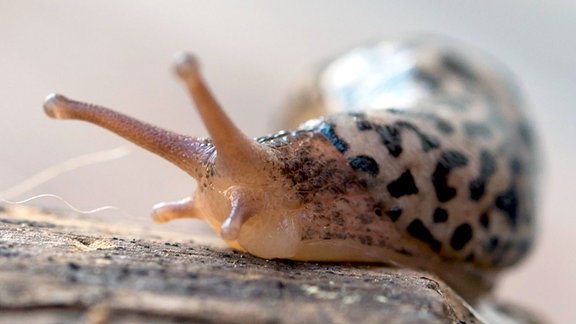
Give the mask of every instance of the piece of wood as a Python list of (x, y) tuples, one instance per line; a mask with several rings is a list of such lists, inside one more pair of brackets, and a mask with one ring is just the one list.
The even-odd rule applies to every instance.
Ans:
[(0, 214), (0, 322), (75, 323), (149, 323), (195, 322), (212, 323), (448, 323), (480, 323), (474, 311), (440, 280), (429, 274), (411, 270), (372, 265), (292, 262), (284, 260), (264, 260), (220, 246), (216, 246), (206, 239), (190, 238), (180, 234), (98, 222), (87, 217), (63, 216), (24, 207), (9, 207)]

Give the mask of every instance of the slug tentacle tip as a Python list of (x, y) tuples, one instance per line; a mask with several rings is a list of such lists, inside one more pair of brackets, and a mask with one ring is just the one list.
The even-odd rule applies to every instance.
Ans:
[(72, 100), (58, 94), (51, 94), (44, 100), (44, 110), (47, 115), (56, 119), (74, 119), (81, 120), (95, 124), (107, 129), (146, 149), (170, 161), (194, 177), (197, 176), (197, 167), (205, 163), (212, 149), (211, 144), (205, 140), (177, 134), (143, 122), (123, 114), (104, 107)]
[(155, 222), (160, 223), (164, 223), (175, 219), (182, 218), (201, 218), (200, 210), (194, 205), (194, 201), (189, 197), (185, 198), (175, 202), (165, 202), (156, 204), (153, 208), (152, 218)]
[(58, 119), (65, 118), (63, 112), (65, 108), (69, 101), (67, 98), (59, 94), (51, 93), (45, 98), (43, 106), (45, 112), (49, 117)]
[(176, 54), (174, 58), (175, 70), (177, 74), (178, 74), (180, 78), (192, 81), (199, 81), (199, 64), (197, 59), (194, 55), (185, 52), (181, 52)]
[(260, 171), (258, 167), (264, 160), (265, 149), (253, 140), (244, 134), (231, 120), (213, 95), (199, 72), (199, 65), (197, 60), (193, 55), (184, 53), (177, 55), (175, 64), (177, 73), (185, 84), (195, 104), (197, 110), (217, 150), (216, 164), (216, 168), (222, 172), (228, 174), (241, 175), (256, 174)]

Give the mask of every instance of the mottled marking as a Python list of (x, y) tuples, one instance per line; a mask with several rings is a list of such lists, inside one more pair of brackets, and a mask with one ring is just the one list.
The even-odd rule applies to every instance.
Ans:
[(349, 159), (349, 164), (354, 170), (366, 172), (367, 173), (374, 177), (378, 176), (379, 170), (379, 166), (375, 159), (369, 156), (365, 155), (359, 155)]
[(387, 185), (387, 189), (392, 196), (396, 198), (407, 195), (417, 194), (419, 191), (415, 183), (413, 176), (409, 170), (407, 170), (398, 178)]
[(332, 216), (334, 219), (334, 223), (340, 226), (344, 226), (345, 225), (345, 221), (344, 218), (341, 213), (333, 213)]
[(448, 219), (448, 213), (445, 209), (441, 208), (436, 208), (433, 214), (433, 222), (436, 223), (443, 223), (447, 221)]
[(480, 172), (477, 178), (471, 181), (469, 185), (470, 195), (470, 199), (477, 201), (485, 194), (486, 187), (486, 183), (494, 173), (496, 168), (496, 163), (494, 158), (491, 153), (487, 150), (482, 150), (480, 154)]
[(376, 131), (379, 135), (382, 142), (386, 147), (389, 152), (392, 156), (397, 157), (402, 153), (401, 139), (399, 129), (393, 126), (389, 125), (376, 125), (375, 128)]
[(470, 138), (478, 138), (487, 139), (491, 137), (492, 136), (492, 132), (487, 124), (486, 124), (482, 122), (475, 122), (470, 121), (463, 123), (463, 128), (466, 135)]
[(442, 245), (441, 242), (436, 239), (429, 230), (420, 219), (416, 219), (411, 222), (407, 228), (407, 232), (412, 236), (417, 239), (427, 244), (435, 251), (439, 251)]
[(396, 222), (400, 216), (401, 216), (403, 211), (401, 208), (397, 207), (394, 207), (386, 211), (386, 215), (394, 222)]
[(450, 150), (442, 153), (442, 154), (438, 160), (435, 170), (432, 176), (432, 181), (435, 188), (437, 199), (441, 202), (446, 202), (453, 198), (456, 194), (456, 189), (449, 186), (447, 180), (448, 175), (452, 169), (467, 165), (468, 159), (463, 153), (454, 150)]
[(348, 150), (349, 146), (349, 144), (338, 136), (334, 130), (335, 126), (334, 124), (325, 122), (321, 122), (323, 123), (319, 126), (319, 132), (325, 135), (334, 147), (339, 151), (343, 153)]
[(359, 216), (358, 214), (358, 219), (359, 219), (361, 223), (365, 225), (373, 223), (375, 219), (372, 214), (360, 214)]
[(516, 188), (513, 186), (505, 192), (496, 197), (495, 205), (506, 215), (512, 227), (516, 229), (518, 218), (518, 194)]
[(290, 183), (294, 192), (295, 197), (303, 202), (309, 202), (314, 201), (315, 196), (326, 193), (340, 195), (344, 194), (350, 190), (357, 190), (364, 191), (366, 184), (361, 181), (357, 177), (353, 172), (349, 172), (349, 168), (348, 164), (340, 159), (322, 154), (317, 148), (319, 142), (327, 143), (322, 135), (315, 135), (308, 133), (313, 138), (310, 140), (302, 140), (299, 145), (295, 145), (295, 148), (289, 145), (283, 145), (276, 148), (282, 154), (290, 154), (290, 158), (282, 159), (282, 164), (279, 171)]
[(370, 246), (373, 245), (373, 238), (371, 236), (365, 235), (359, 235), (358, 238), (361, 244)]
[(450, 246), (456, 251), (460, 250), (471, 240), (473, 232), (472, 227), (467, 222), (458, 226), (454, 231), (451, 237), (450, 242)]

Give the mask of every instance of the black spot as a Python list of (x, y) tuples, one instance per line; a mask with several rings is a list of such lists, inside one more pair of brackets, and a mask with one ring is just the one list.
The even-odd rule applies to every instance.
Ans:
[(405, 121), (400, 121), (396, 123), (395, 122), (395, 126), (413, 131), (419, 138), (421, 142), (422, 149), (425, 153), (431, 150), (431, 149), (438, 148), (440, 144), (436, 138), (423, 133), (414, 125)]
[(361, 244), (370, 246), (374, 244), (373, 239), (371, 236), (359, 235), (358, 238)]
[(440, 82), (436, 76), (431, 73), (428, 72), (420, 69), (415, 72), (415, 78), (424, 83), (431, 89), (436, 89), (440, 86)]
[(531, 239), (527, 239), (521, 241), (518, 248), (519, 250), (519, 256), (517, 257), (521, 257), (527, 254), (531, 248), (532, 246), (533, 241)]
[(376, 132), (380, 135), (380, 138), (382, 142), (386, 147), (391, 155), (397, 158), (402, 152), (401, 139), (399, 129), (393, 126), (389, 125), (376, 125), (375, 128)]
[(415, 238), (423, 242), (428, 244), (434, 251), (439, 251), (441, 248), (441, 242), (435, 239), (431, 232), (429, 230), (420, 219), (415, 219), (408, 225), (407, 230), (408, 233)]
[(472, 236), (472, 228), (469, 224), (465, 223), (460, 225), (455, 229), (453, 234), (450, 240), (450, 246), (456, 251), (460, 250), (471, 240)]
[(366, 172), (374, 177), (378, 175), (379, 171), (379, 166), (377, 162), (372, 157), (364, 155), (359, 155), (349, 159), (349, 165), (355, 170)]
[(414, 181), (414, 179), (410, 171), (411, 170), (407, 170), (398, 178), (387, 185), (387, 188), (389, 192), (393, 197), (398, 198), (402, 196), (407, 195), (417, 194), (419, 191)]
[(485, 191), (486, 183), (489, 179), (495, 172), (496, 164), (494, 158), (487, 150), (483, 150), (480, 154), (480, 172), (478, 178), (471, 181), (469, 185), (470, 195), (470, 199), (477, 201), (484, 195)]
[(388, 215), (392, 221), (396, 222), (397, 220), (401, 215), (403, 211), (401, 208), (397, 207), (394, 207), (387, 211), (386, 210), (386, 215)]
[(493, 263), (494, 264), (499, 266), (507, 264), (510, 264), (510, 257), (509, 253), (513, 246), (512, 242), (508, 240), (503, 239), (498, 241), (498, 250), (494, 252)]
[(443, 152), (438, 161), (438, 166), (444, 169), (449, 170), (457, 167), (464, 166), (468, 163), (468, 158), (462, 153), (458, 151), (452, 150), (448, 150)]
[(496, 197), (495, 205), (503, 212), (504, 212), (511, 224), (514, 229), (517, 225), (518, 215), (518, 196), (516, 188), (513, 185), (509, 190)]
[(396, 108), (390, 107), (385, 110), (391, 113), (399, 115), (403, 115), (407, 114), (407, 110), (403, 109)]
[(69, 262), (68, 264), (68, 268), (75, 271), (79, 270), (81, 268), (78, 264), (73, 262)]
[[(388, 108), (387, 111), (394, 114), (411, 117), (413, 119), (418, 119), (430, 121), (435, 123), (436, 128), (441, 132), (445, 134), (450, 134), (454, 132), (454, 127), (447, 121), (438, 117), (437, 114), (417, 111), (414, 111), (403, 109)], [(409, 125), (412, 126), (407, 128), (418, 131), (419, 135), (423, 134), (417, 130), (415, 126)], [(407, 123), (403, 121), (394, 124), (401, 127), (403, 123)]]
[(529, 124), (525, 122), (521, 122), (518, 126), (518, 131), (523, 141), (526, 145), (531, 146), (534, 144), (534, 137)]
[(365, 118), (366, 117), (366, 113), (361, 111), (354, 111), (352, 112), (348, 112), (347, 115), (353, 117), (361, 118)]
[(476, 80), (476, 76), (471, 70), (470, 68), (462, 58), (452, 53), (446, 53), (442, 58), (442, 64), (449, 70), (469, 81), (473, 81)]
[(487, 243), (485, 248), (488, 253), (491, 253), (495, 251), (499, 244), (499, 238), (496, 236), (494, 236), (490, 238), (490, 239)]
[(325, 135), (334, 147), (339, 151), (343, 153), (344, 152), (349, 148), (349, 144), (339, 137), (337, 135), (334, 130), (335, 126), (334, 124), (323, 122), (319, 127), (319, 132)]
[(436, 191), (437, 199), (441, 202), (446, 202), (453, 198), (456, 194), (456, 190), (448, 185), (447, 178), (451, 170), (457, 167), (465, 166), (468, 162), (468, 158), (461, 152), (452, 150), (443, 152), (438, 160), (435, 171), (432, 176), (432, 181)]
[(523, 173), (525, 169), (524, 163), (518, 158), (513, 158), (510, 162), (510, 169), (514, 175), (519, 175)]
[(474, 261), (475, 257), (475, 256), (474, 252), (473, 252), (469, 254), (465, 259), (466, 262), (470, 262)]
[(482, 138), (486, 139), (491, 137), (492, 133), (490, 129), (485, 123), (475, 122), (464, 122), (463, 125), (464, 131), (466, 135), (470, 138)]
[[(395, 249), (394, 251), (400, 254), (409, 256), (413, 256), (413, 252), (412, 254), (411, 252), (404, 249)], [(386, 246), (384, 243), (382, 246)]]
[(514, 242), (510, 240), (506, 240), (502, 245), (502, 252), (503, 256), (504, 256), (510, 253), (510, 252), (514, 247)]
[(363, 131), (370, 130), (373, 128), (371, 123), (368, 121), (363, 119), (361, 120), (357, 120), (356, 122), (356, 126), (359, 131)]
[(452, 134), (454, 131), (454, 129), (452, 125), (448, 122), (442, 119), (438, 118), (436, 120), (436, 128), (441, 132), (445, 134)]
[(458, 95), (452, 94), (452, 95), (440, 98), (440, 102), (442, 102), (447, 105), (447, 107), (454, 111), (458, 112), (462, 112), (470, 110), (471, 104), (477, 99), (472, 99), (470, 94), (464, 94)]
[[(372, 214), (365, 214), (363, 213), (359, 215), (358, 214), (357, 219), (359, 219), (361, 223), (365, 225), (370, 224), (374, 221), (374, 218)], [(365, 230), (369, 232), (371, 230), (368, 228)]]
[(433, 219), (434, 223), (442, 223), (447, 221), (448, 217), (448, 212), (444, 209), (440, 208), (436, 208), (433, 214)]
[(490, 224), (490, 219), (488, 213), (484, 212), (480, 217), (480, 223), (484, 229), (488, 229)]
[(383, 214), (382, 209), (379, 207), (375, 207), (374, 209), (374, 213), (378, 216), (382, 216)]

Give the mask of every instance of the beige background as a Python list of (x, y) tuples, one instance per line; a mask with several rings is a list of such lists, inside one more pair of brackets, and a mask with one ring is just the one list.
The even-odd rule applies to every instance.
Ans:
[[(78, 99), (100, 103), (176, 131), (202, 136), (206, 134), (182, 89), (169, 70), (172, 54), (181, 49), (193, 51), (202, 59), (206, 76), (234, 120), (252, 137), (275, 131), (271, 126), (286, 93), (303, 72), (321, 59), (349, 46), (366, 41), (412, 32), (431, 32), (452, 36), (489, 51), (506, 62), (521, 80), (531, 102), (541, 135), (546, 172), (542, 182), (541, 235), (535, 253), (520, 269), (514, 269), (499, 288), (500, 296), (538, 309), (557, 322), (569, 322), (573, 312), (569, 307), (576, 299), (576, 246), (573, 187), (575, 183), (576, 113), (572, 108), (576, 101), (576, 5), (569, 1), (506, 1), (289, 1), (282, 2), (260, 1), (14, 1), (0, 0), (0, 120), (2, 156), (0, 163), (0, 192), (46, 167), (76, 156), (122, 145), (124, 141), (98, 128), (79, 122), (54, 121), (44, 116), (40, 106), (46, 94), (56, 91)], [(88, 209), (105, 205), (117, 205), (122, 211), (109, 211), (89, 216), (148, 223), (149, 208), (156, 202), (180, 198), (192, 192), (195, 183), (176, 168), (146, 152), (135, 149), (128, 157), (66, 173), (14, 199), (24, 198), (41, 193), (58, 194), (79, 208)], [(52, 199), (38, 199), (34, 205), (67, 209), (64, 205)], [(192, 231), (186, 221), (172, 226)]]

